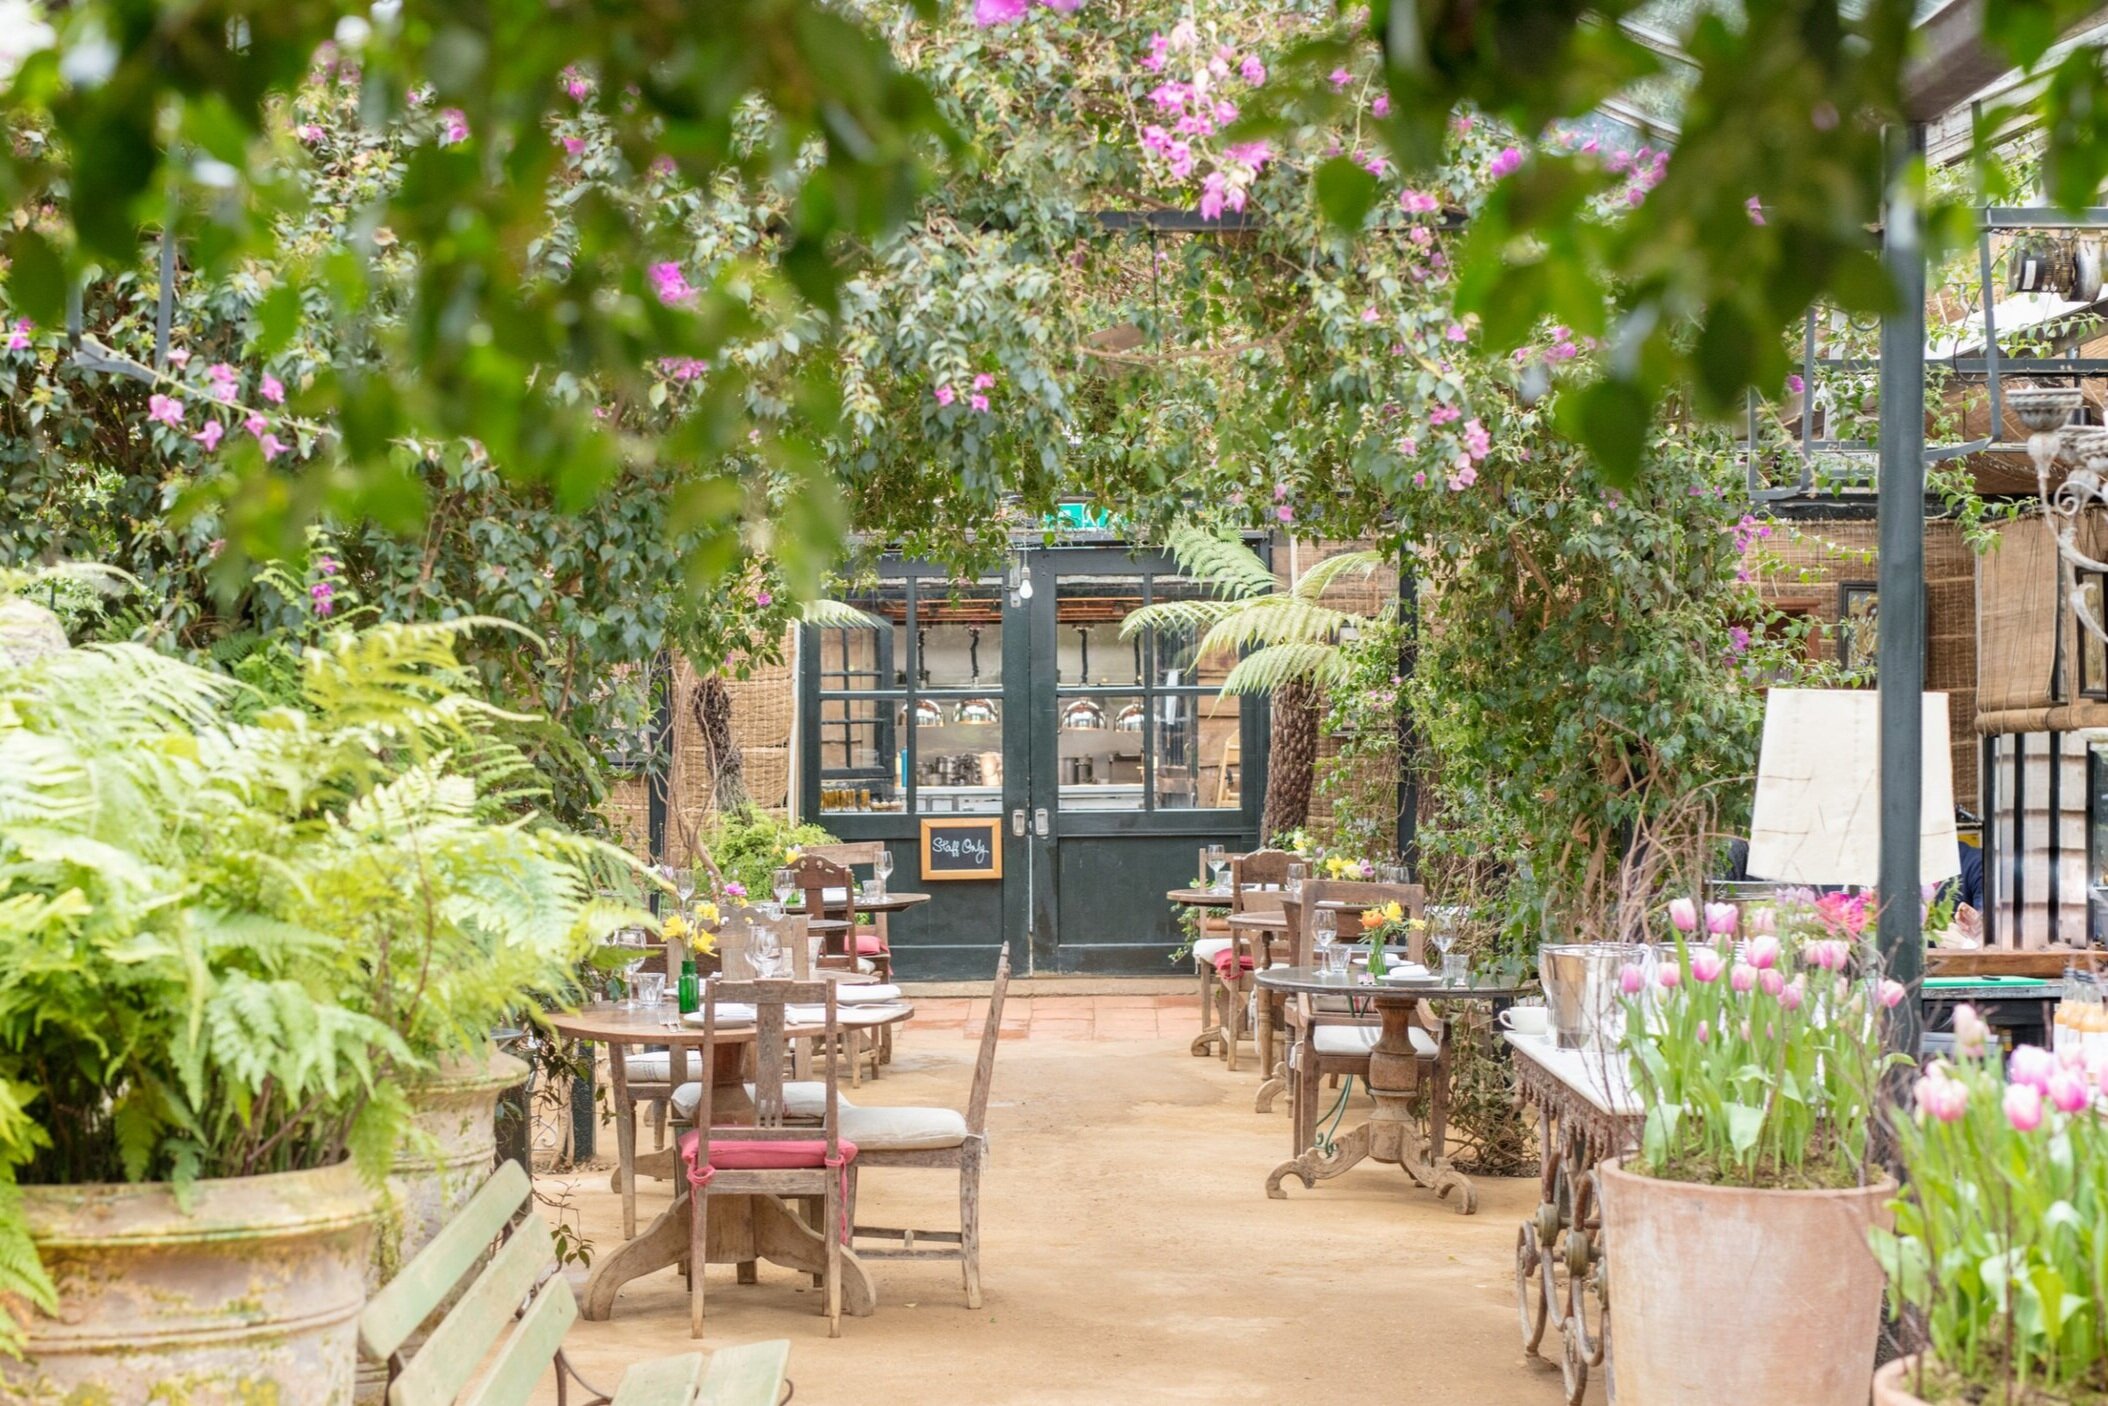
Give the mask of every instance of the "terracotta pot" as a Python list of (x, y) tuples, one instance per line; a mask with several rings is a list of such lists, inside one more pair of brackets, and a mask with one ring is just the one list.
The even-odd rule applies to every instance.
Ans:
[(25, 1361), (0, 1360), (0, 1399), (29, 1406), (165, 1406), (246, 1406), (264, 1402), (343, 1406), (353, 1397), (356, 1317), (365, 1303), (364, 1272), (369, 1259), (377, 1197), (349, 1163), (321, 1170), (197, 1181), (180, 1207), (168, 1183), (21, 1187), (28, 1229), (59, 1291), (59, 1315), (31, 1317)]
[(1869, 1187), (1829, 1191), (1758, 1190), (1662, 1180), (1625, 1172), (1614, 1159), (1598, 1168), (1613, 1341), (1610, 1353), (1615, 1398), (1626, 1406), (1664, 1406), (1701, 1401), (1718, 1406), (1865, 1406), (1874, 1360), (1884, 1279), (1867, 1245), (1867, 1229), (1888, 1223), (1887, 1201), (1897, 1192), (1893, 1178)]
[[(366, 1283), (369, 1292), (384, 1286), (454, 1216), (492, 1171), (496, 1162), (495, 1108), (501, 1093), (524, 1082), (530, 1074), (525, 1062), (492, 1048), (481, 1058), (447, 1060), (435, 1077), (420, 1081), (408, 1091), (415, 1112), (386, 1185)], [(360, 1362), (357, 1401), (378, 1402), (386, 1392), (385, 1364)]]
[(1880, 1368), (1874, 1375), (1872, 1393), (1873, 1406), (1929, 1406), (1924, 1400), (1911, 1392), (1909, 1385), (1916, 1363), (1916, 1356), (1893, 1360)]

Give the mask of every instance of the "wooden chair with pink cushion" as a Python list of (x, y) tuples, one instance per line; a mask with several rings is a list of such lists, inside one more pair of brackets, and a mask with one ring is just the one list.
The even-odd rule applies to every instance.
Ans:
[[(854, 929), (855, 957), (872, 963), (872, 970), (884, 983), (892, 980), (888, 913), (872, 913), (870, 924), (860, 924)], [(851, 872), (852, 883), (855, 878), (854, 870), (859, 866), (875, 866), (879, 856), (887, 847), (883, 841), (866, 841), (807, 846), (801, 856), (812, 856), (827, 860)], [(889, 1047), (884, 1056), (891, 1057)]]
[(792, 1004), (818, 1006), (824, 1010), (822, 1038), (831, 1044), (840, 1031), (834, 981), (734, 981), (718, 978), (705, 991), (701, 1068), (717, 1069), (718, 1016), (722, 1007), (742, 1003), (754, 1008), (752, 1125), (716, 1125), (715, 1100), (703, 1100), (695, 1127), (680, 1139), (682, 1161), (691, 1188), (689, 1274), (692, 1337), (703, 1336), (709, 1197), (713, 1194), (807, 1198), (813, 1204), (826, 1249), (821, 1285), (830, 1338), (841, 1335), (841, 1251), (848, 1238), (848, 1178), (858, 1147), (841, 1136), (834, 1062), (826, 1062), (818, 1126), (792, 1126), (786, 1105), (784, 1076), (789, 1052), (785, 1007)]
[[(1247, 1032), (1247, 1012), (1252, 1008), (1255, 986), (1250, 973), (1273, 963), (1274, 944), (1231, 925), (1227, 948), (1215, 954), (1216, 998), (1220, 1019), (1218, 1033), (1227, 1067), (1237, 1069), (1239, 1041), (1250, 1033), (1258, 1045), (1263, 1068), (1271, 1065), (1270, 1022), (1257, 1023)], [(1278, 911), (1282, 902), (1288, 866), (1295, 856), (1280, 850), (1260, 850), (1230, 859), (1231, 918), (1241, 913)]]

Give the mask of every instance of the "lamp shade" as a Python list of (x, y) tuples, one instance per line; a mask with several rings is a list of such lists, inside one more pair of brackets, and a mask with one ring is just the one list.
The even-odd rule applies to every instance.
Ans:
[[(1769, 690), (1747, 865), (1752, 877), (1810, 885), (1876, 885), (1879, 873), (1879, 694), (1871, 690)], [(1946, 694), (1922, 695), (1922, 782), (1920, 833), (1920, 881), (1930, 884), (1959, 873)]]

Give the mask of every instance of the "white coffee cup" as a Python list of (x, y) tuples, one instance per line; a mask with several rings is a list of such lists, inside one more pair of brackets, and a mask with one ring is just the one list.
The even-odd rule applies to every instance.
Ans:
[(1512, 1006), (1500, 1012), (1498, 1019), (1504, 1029), (1521, 1034), (1542, 1036), (1548, 1028), (1548, 1010), (1542, 1006)]

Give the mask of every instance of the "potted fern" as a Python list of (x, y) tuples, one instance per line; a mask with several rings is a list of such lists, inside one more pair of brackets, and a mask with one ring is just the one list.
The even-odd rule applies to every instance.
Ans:
[(533, 780), (454, 654), (465, 623), (335, 630), (300, 652), (298, 706), (236, 707), (238, 684), (133, 645), (90, 646), (0, 666), (0, 1345), (22, 1355), (0, 1366), (0, 1395), (56, 1400), (267, 1399), (337, 1404), (353, 1398), (355, 1317), (364, 1297), (379, 1185), (405, 1140), (417, 1081), (488, 1059), (489, 1031), (522, 1003), (567, 993), (577, 960), (602, 930), (643, 916), (595, 895), (631, 864), (617, 851), (538, 823), (522, 810)]

